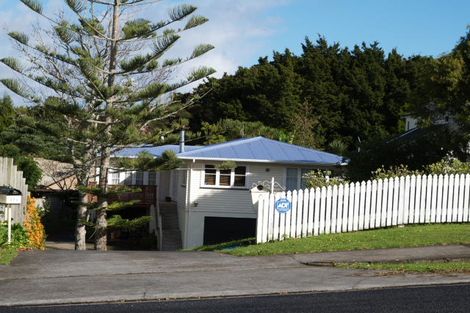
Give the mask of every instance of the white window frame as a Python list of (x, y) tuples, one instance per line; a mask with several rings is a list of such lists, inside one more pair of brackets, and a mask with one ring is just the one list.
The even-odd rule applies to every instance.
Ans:
[[(227, 189), (247, 189), (247, 180), (249, 173), (249, 171), (248, 166), (244, 165), (239, 165), (236, 167), (245, 167), (245, 182), (244, 186), (234, 186), (235, 180), (235, 168), (231, 169), (230, 178), (230, 186), (220, 185), (220, 171), (215, 164), (205, 163), (207, 164), (203, 164), (201, 179), (201, 187), (206, 188)], [(215, 185), (206, 185), (205, 182), (205, 176), (206, 174), (205, 169), (206, 165), (211, 165), (215, 166), (216, 173), (215, 174)]]

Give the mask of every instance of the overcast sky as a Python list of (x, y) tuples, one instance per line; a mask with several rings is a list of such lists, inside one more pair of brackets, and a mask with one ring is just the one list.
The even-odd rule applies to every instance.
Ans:
[[(449, 51), (466, 31), (466, 27), (470, 22), (470, 1), (463, 0), (280, 0), (195, 0), (183, 2), (194, 4), (199, 7), (199, 14), (207, 16), (210, 22), (185, 34), (171, 54), (184, 56), (189, 49), (199, 43), (211, 43), (217, 48), (196, 63), (212, 66), (219, 72), (215, 75), (221, 76), (224, 72), (233, 73), (238, 66), (249, 66), (257, 62), (259, 56), (271, 56), (273, 50), (282, 51), (287, 47), (296, 53), (300, 53), (300, 45), (306, 35), (314, 39), (320, 34), (324, 36), (331, 42), (338, 42), (343, 46), (352, 46), (363, 42), (370, 43), (377, 40), (387, 52), (396, 47), (399, 52), (407, 56), (418, 54), (438, 56)], [(16, 54), (5, 34), (11, 30), (31, 31), (31, 25), (39, 20), (17, 0), (0, 0), (0, 57)], [(170, 4), (182, 2), (166, 0), (141, 13), (147, 17), (160, 16)], [(47, 12), (55, 12), (62, 7), (63, 0), (42, 0)], [(0, 65), (0, 78), (12, 75), (4, 66)], [(6, 90), (0, 87), (0, 94)]]

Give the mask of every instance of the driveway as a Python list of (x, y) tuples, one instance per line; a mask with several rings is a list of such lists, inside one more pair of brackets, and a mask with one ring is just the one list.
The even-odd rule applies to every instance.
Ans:
[(0, 305), (75, 303), (161, 299), (191, 298), (320, 291), (361, 289), (399, 286), (465, 282), (470, 282), (470, 275), (383, 275), (373, 271), (350, 270), (306, 265), (310, 259), (306, 255), (259, 257), (237, 257), (209, 252), (112, 251), (107, 252), (85, 251), (47, 250), (22, 252), (10, 266), (0, 266)]

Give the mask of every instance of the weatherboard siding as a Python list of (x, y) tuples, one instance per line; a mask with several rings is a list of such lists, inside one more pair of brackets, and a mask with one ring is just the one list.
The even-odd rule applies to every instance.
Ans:
[[(189, 185), (188, 218), (187, 230), (183, 236), (184, 248), (199, 246), (203, 244), (204, 230), (204, 217), (257, 218), (257, 211), (253, 203), (250, 191), (251, 186), (261, 181), (266, 181), (270, 182), (272, 177), (283, 186), (285, 182), (285, 166), (282, 165), (237, 163), (238, 166), (247, 166), (246, 188), (240, 189), (230, 188), (210, 187), (204, 186), (204, 164), (216, 164), (216, 162), (198, 162), (190, 164), (191, 172), (188, 178)], [(180, 220), (182, 215), (180, 210)]]

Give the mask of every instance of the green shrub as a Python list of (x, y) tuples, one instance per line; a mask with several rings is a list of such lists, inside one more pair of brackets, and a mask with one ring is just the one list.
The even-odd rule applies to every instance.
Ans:
[(331, 177), (332, 173), (331, 171), (314, 170), (306, 173), (303, 177), (306, 181), (306, 185), (308, 188), (312, 188), (337, 185), (348, 183), (346, 179), (342, 177), (336, 176)]
[(426, 166), (425, 171), (429, 174), (470, 174), (470, 162), (463, 162), (459, 160), (451, 155), (448, 155), (440, 161)]
[(372, 172), (372, 179), (382, 179), (398, 177), (402, 176), (415, 175), (419, 175), (424, 174), (420, 171), (416, 170), (410, 170), (407, 165), (402, 164), (397, 166), (392, 166), (385, 170), (384, 166), (383, 166)]
[[(17, 248), (25, 248), (29, 247), (29, 238), (27, 233), (23, 226), (19, 224), (16, 224), (12, 225), (12, 241), (11, 246), (13, 246)], [(7, 244), (8, 236), (7, 222), (2, 222), (1, 224), (0, 222), (0, 247), (4, 246)]]

